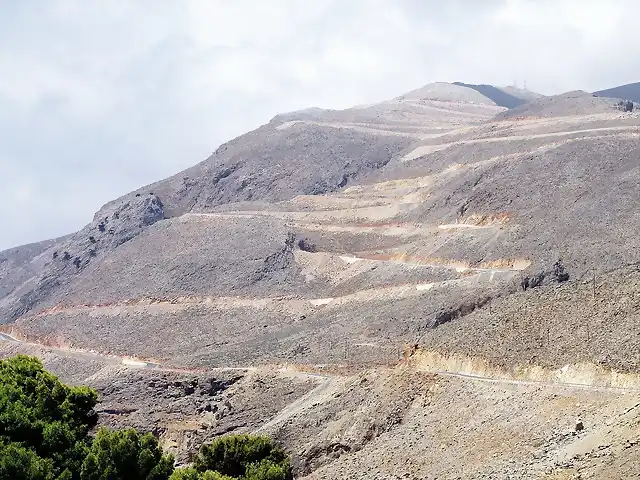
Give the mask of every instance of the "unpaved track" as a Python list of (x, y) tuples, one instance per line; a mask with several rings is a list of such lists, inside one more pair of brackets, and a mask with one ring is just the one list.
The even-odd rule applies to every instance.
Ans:
[[(432, 282), (422, 281), (383, 285), (359, 290), (342, 296), (307, 298), (266, 297), (262, 298), (221, 297), (216, 299), (212, 297), (183, 297), (176, 300), (156, 301), (147, 304), (144, 300), (107, 305), (74, 305), (66, 307), (57, 307), (37, 313), (29, 318), (41, 318), (61, 313), (70, 314), (98, 314), (115, 317), (127, 312), (163, 313), (182, 310), (195, 306), (209, 307), (221, 310), (231, 310), (239, 308), (254, 308), (260, 310), (274, 308), (296, 312), (313, 310), (330, 304), (334, 306), (355, 302), (365, 302), (375, 298), (403, 298), (419, 295), (423, 292), (443, 287), (449, 287), (467, 284), (471, 282), (480, 283), (492, 283), (499, 279), (515, 275), (518, 269), (514, 268), (484, 268), (455, 265), (403, 262), (399, 260), (384, 260), (388, 262), (417, 266), (434, 267), (455, 270), (459, 272), (469, 272), (469, 274), (460, 278)], [(360, 258), (361, 261), (382, 262), (382, 260)], [(0, 337), (0, 340), (16, 341), (14, 339)], [(348, 262), (353, 260), (350, 256)]]
[[(366, 207), (338, 210), (313, 210), (302, 212), (276, 211), (246, 211), (227, 213), (189, 213), (182, 216), (186, 219), (192, 218), (211, 219), (224, 219), (262, 217), (274, 217), (286, 221), (288, 226), (305, 230), (322, 231), (334, 233), (374, 233), (385, 236), (395, 237), (430, 236), (444, 230), (464, 230), (495, 229), (503, 227), (503, 224), (490, 224), (482, 225), (462, 223), (444, 224), (426, 224), (393, 222), (364, 224), (352, 223), (348, 217), (344, 218), (345, 223), (325, 223), (320, 220), (329, 220), (333, 217), (339, 217), (340, 212), (351, 212), (374, 208), (383, 208), (379, 207)], [(389, 216), (381, 220), (385, 220), (394, 216)], [(384, 207), (391, 205), (392, 201)]]
[(403, 156), (401, 160), (405, 162), (411, 161), (432, 153), (453, 147), (464, 145), (524, 141), (545, 138), (560, 138), (575, 135), (595, 133), (603, 133), (604, 135), (594, 135), (589, 138), (607, 136), (606, 133), (617, 132), (623, 133), (628, 132), (640, 134), (640, 127), (636, 126), (620, 126), (618, 127), (605, 127), (577, 130), (570, 130), (558, 132), (544, 133), (536, 133), (506, 136), (500, 136), (453, 141), (446, 143), (427, 143), (418, 146)]
[[(285, 376), (319, 380), (319, 385), (315, 388), (289, 405), (256, 431), (261, 431), (283, 422), (300, 412), (330, 398), (338, 389), (341, 379), (345, 378), (345, 374), (335, 374), (326, 370), (327, 364), (317, 365), (317, 371), (313, 371), (314, 365), (305, 365), (303, 370), (292, 367), (278, 369), (271, 365), (231, 367), (219, 367), (205, 370), (209, 372), (237, 371), (254, 372), (278, 372)], [(417, 367), (418, 370), (441, 376), (459, 378), (471, 381), (507, 385), (529, 385), (552, 388), (577, 389), (598, 392), (611, 392), (623, 394), (640, 394), (640, 388), (603, 386), (567, 382), (511, 379), (482, 375), (473, 373), (438, 370)], [(52, 347), (36, 343), (22, 341), (4, 333), (0, 333), (0, 341), (25, 344), (54, 351), (62, 356), (85, 359), (89, 361), (102, 361), (108, 364), (170, 372), (187, 372), (193, 370), (163, 367), (158, 363), (141, 361), (126, 357), (110, 356), (88, 351)], [(203, 373), (198, 370), (192, 371)]]
[(539, 381), (533, 380), (523, 380), (496, 378), (469, 373), (440, 371), (432, 371), (426, 370), (430, 373), (438, 375), (465, 379), (487, 383), (491, 383), (509, 385), (536, 385), (550, 387), (559, 387), (567, 389), (580, 389), (590, 391), (614, 392), (623, 393), (640, 393), (640, 388), (603, 386), (597, 386), (585, 384), (564, 382)]
[(442, 135), (443, 134), (422, 133), (418, 130), (431, 130), (433, 127), (413, 125), (401, 125), (400, 128), (406, 128), (407, 131), (399, 130), (397, 125), (389, 125), (383, 124), (375, 125), (381, 128), (375, 128), (356, 123), (325, 122), (306, 120), (293, 120), (295, 121), (286, 122), (275, 128), (278, 130), (285, 130), (297, 124), (302, 124), (341, 129), (348, 129), (363, 133), (369, 133), (384, 136), (401, 136), (413, 138), (418, 140), (432, 138)]
[(563, 137), (573, 135), (578, 135), (588, 133), (613, 132), (625, 132), (630, 131), (636, 133), (640, 133), (640, 127), (635, 125), (631, 126), (605, 127), (587, 129), (562, 131), (558, 132), (543, 133), (535, 134), (537, 133), (518, 135), (489, 137), (455, 141), (445, 145), (449, 146), (465, 144), (473, 144), (488, 143), (530, 140), (535, 139), (544, 138)]

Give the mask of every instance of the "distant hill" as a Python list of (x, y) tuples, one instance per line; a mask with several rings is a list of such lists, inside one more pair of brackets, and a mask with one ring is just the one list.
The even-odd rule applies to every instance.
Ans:
[(603, 97), (607, 97), (628, 100), (635, 102), (640, 102), (640, 82), (637, 82), (599, 91), (593, 93), (594, 96)]
[(505, 87), (498, 87), (503, 91), (511, 95), (526, 101), (528, 102), (542, 98), (546, 96), (539, 93), (531, 91), (527, 89), (520, 88), (513, 86), (507, 86)]
[(578, 90), (579, 91), (569, 92), (559, 95), (541, 98), (512, 109), (503, 112), (494, 117), (499, 121), (522, 117), (558, 117), (576, 115), (613, 112), (615, 101), (608, 98), (597, 98), (592, 94)]
[(454, 85), (470, 88), (477, 91), (494, 102), (498, 105), (507, 108), (514, 108), (526, 103), (525, 99), (520, 98), (492, 85), (482, 84), (478, 85), (472, 84), (467, 84), (460, 82), (454, 82)]

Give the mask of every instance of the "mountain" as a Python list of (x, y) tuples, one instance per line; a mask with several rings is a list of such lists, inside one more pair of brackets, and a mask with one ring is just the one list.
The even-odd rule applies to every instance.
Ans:
[[(0, 301), (2, 315), (26, 336), (124, 355), (136, 354), (182, 365), (220, 365), (294, 358), (301, 362), (324, 362), (338, 338), (357, 344), (397, 344), (421, 337), (424, 332), (474, 311), (493, 299), (512, 294), (524, 278), (558, 281), (557, 264), (578, 279), (594, 268), (603, 272), (637, 260), (634, 197), (638, 173), (637, 118), (621, 119), (614, 100), (580, 92), (544, 97), (508, 110), (472, 87), (439, 83), (425, 86), (384, 103), (338, 111), (315, 109), (280, 115), (267, 124), (220, 147), (210, 158), (183, 173), (141, 189), (105, 205), (84, 229), (46, 249), (45, 264), (30, 265), (31, 278), (20, 277)], [(363, 350), (353, 355), (364, 362), (373, 361), (381, 352)]]
[(600, 97), (607, 97), (631, 101), (635, 102), (640, 103), (640, 82), (636, 82), (638, 83), (633, 83), (615, 87), (595, 92), (594, 91), (594, 95)]
[(511, 95), (521, 99), (528, 102), (542, 98), (544, 95), (531, 91), (525, 88), (519, 88), (515, 86), (508, 86), (504, 87), (498, 87), (503, 91)]
[[(490, 478), (534, 478), (567, 468), (603, 473), (600, 457), (611, 449), (612, 478), (623, 478), (637, 463), (625, 463), (613, 454), (626, 446), (628, 426), (638, 421), (631, 393), (640, 383), (637, 354), (640, 325), (635, 291), (640, 284), (637, 194), (640, 181), (640, 115), (619, 111), (616, 99), (578, 91), (548, 97), (489, 85), (434, 83), (377, 104), (341, 110), (310, 109), (278, 115), (265, 125), (226, 143), (200, 164), (105, 204), (84, 228), (70, 236), (0, 253), (1, 282), (0, 311), (4, 331), (28, 343), (10, 343), (11, 349), (47, 349), (46, 357), (67, 375), (100, 385), (109, 401), (124, 403), (110, 421), (143, 423), (149, 409), (167, 412), (153, 423), (172, 447), (189, 450), (193, 440), (235, 430), (267, 431), (294, 452), (297, 473), (313, 478), (387, 478), (406, 468), (424, 477), (455, 478), (462, 470)], [(198, 389), (197, 396), (168, 393), (172, 385), (207, 380), (188, 376), (210, 374), (212, 383), (223, 372), (241, 372), (235, 380), (225, 376), (218, 403)], [(150, 361), (137, 381), (118, 369), (93, 367), (81, 377), (82, 365), (134, 359)], [(589, 431), (579, 434), (565, 419), (584, 414)], [(159, 400), (151, 407), (140, 392), (152, 392)], [(272, 400), (290, 391), (286, 405)], [(443, 447), (452, 454), (439, 464)], [(256, 405), (255, 395), (264, 395), (265, 405)]]
[[(316, 195), (341, 189), (383, 166), (417, 140), (428, 138), (459, 127), (476, 124), (503, 110), (486, 98), (477, 104), (447, 101), (449, 89), (462, 94), (477, 95), (472, 90), (441, 84), (430, 89), (430, 93), (414, 94), (405, 99), (396, 99), (375, 105), (338, 111), (316, 109), (279, 115), (266, 125), (224, 144), (207, 160), (174, 176), (138, 190), (113, 201), (101, 208), (86, 227), (48, 250), (46, 265), (39, 265), (27, 283), (23, 277), (7, 283), (4, 298), (0, 298), (0, 317), (12, 320), (34, 309), (36, 305), (53, 306), (59, 299), (61, 289), (79, 275), (90, 264), (94, 264), (159, 221), (190, 213), (207, 212), (221, 205), (243, 202), (275, 202), (299, 195)], [(154, 263), (152, 252), (146, 252), (141, 256)], [(118, 301), (120, 293), (116, 293), (109, 301)], [(182, 231), (178, 227), (173, 233), (180, 235)], [(85, 301), (94, 303), (97, 297)]]
[(524, 104), (496, 116), (496, 120), (504, 120), (521, 117), (530, 117), (534, 118), (545, 117), (563, 117), (576, 115), (581, 116), (592, 114), (604, 114), (611, 113), (616, 107), (617, 102), (613, 99), (602, 97), (598, 97), (592, 94), (582, 91), (575, 91), (560, 95), (545, 97)]
[(486, 97), (494, 101), (497, 105), (508, 108), (513, 108), (526, 103), (526, 100), (515, 95), (513, 95), (502, 89), (489, 85), (484, 84), (480, 85), (471, 84), (467, 84), (460, 82), (454, 82), (454, 85), (471, 88), (477, 91)]

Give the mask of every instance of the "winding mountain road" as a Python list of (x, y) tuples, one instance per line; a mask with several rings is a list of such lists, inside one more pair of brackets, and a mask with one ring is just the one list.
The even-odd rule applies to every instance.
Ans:
[[(587, 390), (592, 391), (627, 393), (636, 394), (640, 393), (640, 387), (621, 387), (580, 383), (521, 379), (514, 379), (481, 375), (470, 372), (450, 371), (417, 367), (419, 369), (438, 376), (453, 377), (472, 381), (508, 385), (536, 385), (544, 387)], [(299, 370), (288, 368), (280, 369), (283, 374), (320, 380), (319, 385), (314, 389), (287, 407), (267, 423), (260, 428), (261, 430), (282, 422), (299, 412), (330, 397), (336, 385), (335, 381), (342, 376), (325, 372), (318, 372)], [(176, 372), (182, 369), (164, 367), (157, 363), (138, 360), (134, 358), (113, 356), (92, 352), (52, 347), (36, 343), (23, 341), (5, 333), (0, 333), (0, 341), (43, 347), (55, 351), (63, 356), (84, 359), (91, 361), (99, 360), (112, 365), (119, 365), (134, 368)], [(258, 371), (261, 367), (253, 366), (243, 367), (218, 367), (209, 369), (210, 372), (234, 370), (252, 372)], [(264, 365), (265, 369), (269, 369), (274, 366)]]
[(43, 347), (54, 350), (64, 356), (85, 359), (88, 361), (100, 360), (108, 364), (119, 364), (134, 368), (159, 369), (160, 367), (158, 363), (142, 361), (133, 358), (112, 356), (100, 354), (96, 352), (58, 348), (31, 342), (22, 341), (6, 333), (0, 333), (0, 341), (30, 345), (38, 347)]

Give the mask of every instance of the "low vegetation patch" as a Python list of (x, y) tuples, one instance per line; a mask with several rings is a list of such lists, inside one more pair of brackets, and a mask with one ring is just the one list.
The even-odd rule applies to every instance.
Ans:
[(141, 434), (130, 428), (114, 431), (100, 428), (94, 436), (90, 435), (98, 420), (94, 407), (97, 402), (97, 392), (87, 387), (73, 387), (63, 384), (56, 376), (45, 370), (39, 358), (19, 355), (7, 360), (0, 360), (0, 480), (289, 480), (293, 479), (289, 459), (285, 452), (265, 436), (235, 435), (219, 438), (211, 444), (202, 446), (191, 467), (175, 470), (173, 457), (163, 453), (156, 437), (151, 434)]

